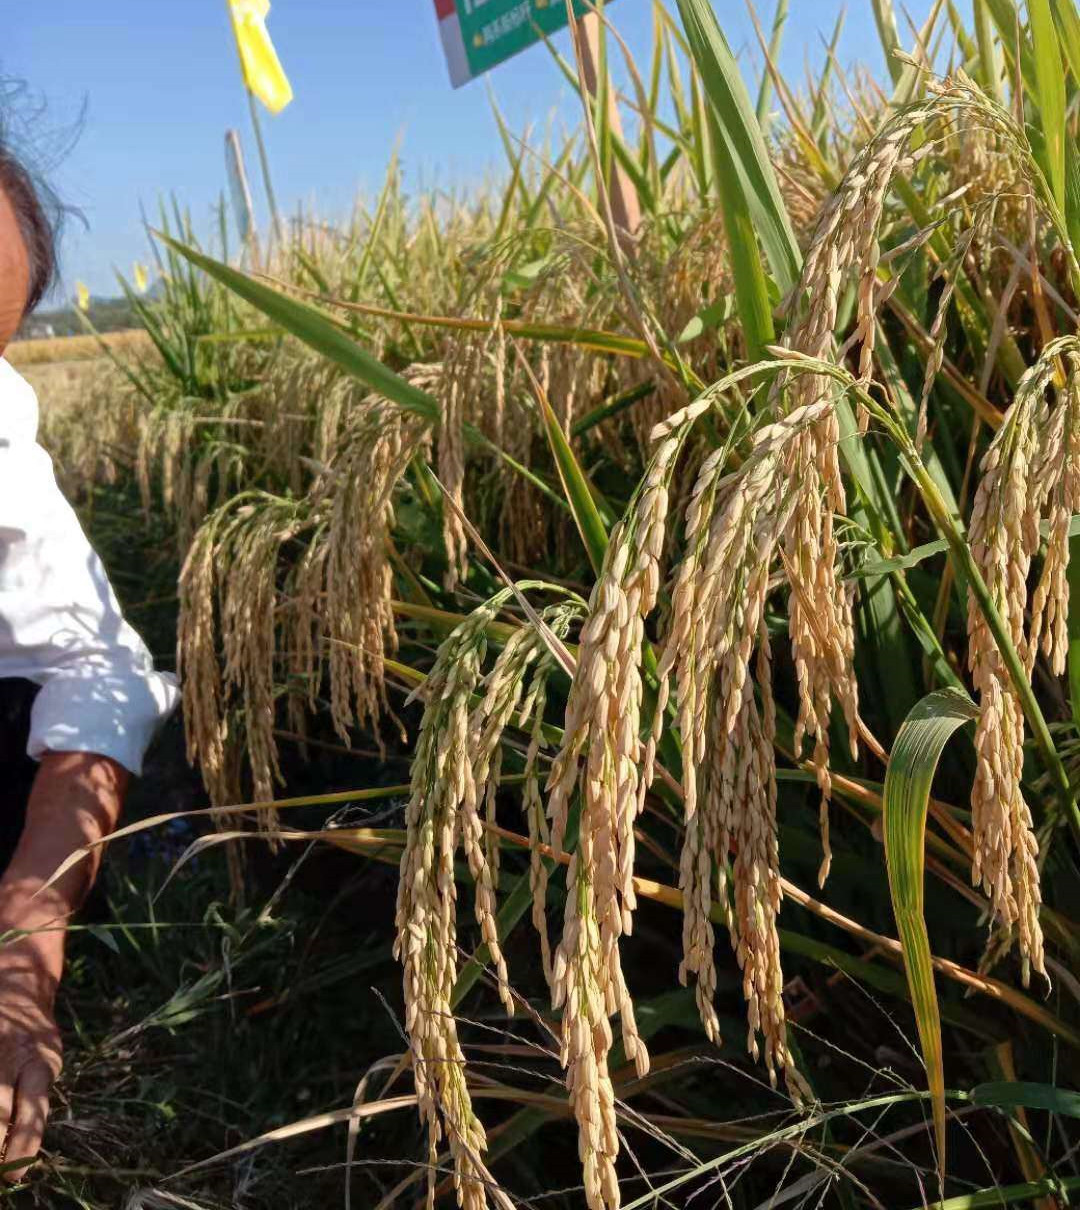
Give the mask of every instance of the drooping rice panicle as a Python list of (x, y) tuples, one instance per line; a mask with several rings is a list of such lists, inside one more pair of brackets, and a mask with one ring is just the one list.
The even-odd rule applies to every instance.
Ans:
[(224, 706), (225, 694), (218, 657), (215, 596), (216, 517), (200, 528), (183, 564), (179, 581), (181, 605), (178, 644), (178, 669), (181, 674), (188, 760), (197, 764), (212, 801), (221, 804), (230, 801), (233, 791), (232, 780), (226, 775), (228, 726)]
[[(518, 712), (527, 669), (535, 664), (534, 678), (546, 678), (550, 670), (542, 637), (529, 626), (514, 632), (486, 678), (481, 670), (487, 646), (486, 629), (512, 594), (508, 588), (472, 612), (443, 642), (421, 690), (426, 703), (412, 767), (410, 799), (406, 809), (407, 832), (398, 885), (395, 953), (404, 967), (405, 1024), (413, 1056), (419, 1109), (429, 1135), (429, 1199), (434, 1189), (434, 1165), (440, 1139), (445, 1135), (453, 1161), (459, 1204), (467, 1210), (486, 1206), (481, 1155), (486, 1147), (486, 1134), (473, 1108), (454, 1014), (453, 993), (457, 978), (457, 928), (454, 859), (460, 842), (475, 885), (475, 913), (506, 1011), (512, 1013), (514, 1007), (496, 925), (495, 882), (484, 838), (483, 806), (491, 784), (497, 787), (500, 763), (495, 754), (504, 730)], [(545, 619), (555, 632), (564, 631), (574, 616), (574, 606), (560, 605), (549, 610)]]
[(674, 676), (677, 719), (683, 741), (683, 790), (688, 822), (679, 875), (684, 901), (684, 950), (680, 976), (695, 973), (697, 1003), (708, 1035), (716, 1038), (715, 975), (712, 941), (713, 867), (719, 872), (716, 900), (727, 904), (726, 865), (734, 847), (732, 941), (742, 968), (749, 1006), (751, 1050), (757, 1055), (757, 1032), (762, 1030), (770, 1075), (788, 1063), (775, 918), (780, 903), (778, 853), (775, 841), (775, 757), (771, 740), (775, 727), (770, 684), (761, 683), (764, 722), (755, 701), (751, 664), (758, 645), (758, 674), (770, 674), (767, 638), (762, 630), (771, 571), (799, 495), (793, 476), (802, 473), (798, 449), (805, 430), (822, 422), (833, 401), (824, 397), (757, 431), (750, 456), (737, 471), (722, 477), (720, 451), (703, 464), (687, 516), (687, 553), (675, 576), (671, 628), (660, 663), (660, 676)]
[[(272, 654), (276, 645), (276, 580), (279, 549), (307, 525), (306, 511), (295, 502), (251, 492), (215, 514), (197, 533), (180, 577), (181, 617), (180, 647), (184, 689), (185, 707), (192, 719), (189, 731), (189, 757), (199, 760), (214, 806), (240, 801), (241, 791), (227, 747), (231, 725), (240, 727), (257, 801), (270, 802), (280, 775), (273, 732), (275, 693)], [(217, 637), (222, 647), (222, 673), (211, 675), (211, 661), (217, 662)], [(230, 725), (229, 714), (234, 708), (239, 715)], [(220, 566), (229, 566), (229, 576), (220, 575)]]
[(941, 266), (939, 273), (943, 280), (943, 285), (929, 332), (931, 347), (924, 369), (922, 389), (920, 393), (915, 441), (916, 449), (921, 452), (926, 437), (931, 393), (944, 361), (946, 322), (959, 276), (982, 228), (984, 233), (993, 216), (992, 205), (982, 208), (978, 219), (959, 238), (949, 261)]
[[(479, 683), (485, 642), (484, 631), (498, 607), (481, 606), (445, 640), (424, 685), (426, 706), (416, 746), (406, 818), (407, 834), (398, 887), (395, 953), (404, 967), (405, 1027), (410, 1040), (420, 1116), (427, 1126), (429, 1143), (429, 1205), (433, 1205), (437, 1144), (445, 1133), (453, 1162), (459, 1203), (466, 1210), (481, 1210), (486, 1204), (478, 1158), (487, 1147), (484, 1129), (475, 1113), (466, 1082), (464, 1057), (451, 1002), (457, 974), (456, 894), (453, 867), (459, 836), (463, 837), (477, 881), (477, 911), (482, 915), (491, 910), (486, 862), (475, 819), (463, 819), (463, 804), (470, 799), (475, 810), (476, 792), (469, 746), (471, 698)], [(502, 957), (496, 939), (490, 955), (498, 967)], [(505, 974), (500, 966), (500, 982), (505, 986)]]
[(1067, 623), (1071, 597), (1067, 575), (1070, 551), (1069, 541), (1071, 517), (1080, 511), (1080, 355), (1070, 348), (1067, 353), (1067, 376), (1058, 404), (1043, 435), (1039, 466), (1036, 471), (1036, 481), (1044, 485), (1048, 504), (1046, 549), (1042, 571), (1033, 593), (1026, 651), (1029, 669), (1033, 667), (1037, 652), (1041, 649), (1048, 659), (1052, 673), (1059, 676), (1065, 673), (1068, 642)]
[[(1080, 448), (1080, 415), (1077, 404), (1080, 366), (1075, 338), (1063, 338), (1050, 344), (1023, 377), (1001, 427), (984, 456), (970, 520), (970, 551), (1030, 673), (1041, 645), (1056, 673), (1063, 671), (1067, 639), (1060, 621), (1068, 612), (1068, 519), (1080, 504), (1080, 477), (1075, 456)], [(1031, 967), (1045, 975), (1041, 924), (1038, 849), (1031, 813), (1022, 791), (1025, 722), (1020, 702), (978, 602), (969, 594), (968, 620), (969, 662), (980, 706), (975, 739), (978, 762), (972, 797), (974, 852), (972, 879), (986, 891), (999, 924), (1018, 934), (1025, 984)], [(1029, 570), (1041, 542), (1040, 520), (1049, 509), (1047, 552), (1032, 602), (1030, 625), (1026, 621)], [(1046, 398), (1063, 358), (1066, 375), (1051, 411)]]
[[(470, 744), (476, 785), (484, 788), (484, 819), (491, 825), (496, 824), (496, 802), (500, 787), (503, 762), (502, 736), (512, 721), (521, 729), (527, 730), (530, 740), (526, 757), (523, 807), (531, 833), (543, 825), (534, 818), (534, 802), (539, 796), (537, 762), (543, 737), (543, 704), (548, 677), (556, 665), (543, 636), (531, 627), (522, 627), (510, 637), (485, 680), (485, 696), (475, 709), (470, 721), (472, 732)], [(541, 617), (557, 638), (564, 639), (571, 621), (578, 611), (578, 606), (562, 604), (542, 612)], [(490, 881), (497, 884), (499, 869), (498, 833), (489, 828), (483, 839)], [(550, 961), (545, 926), (540, 933), (547, 970)], [(543, 920), (543, 896), (537, 893), (533, 905)], [(541, 855), (534, 849), (533, 860), (538, 863)], [(541, 889), (538, 876), (534, 874), (538, 893)]]
[(326, 512), (326, 525), (320, 536), (328, 548), (325, 559), (308, 565), (317, 582), (309, 587), (300, 582), (296, 590), (314, 602), (321, 586), (324, 592), (320, 620), (327, 647), (332, 719), (338, 734), (347, 741), (349, 726), (368, 724), (378, 737), (378, 722), (390, 712), (384, 686), (384, 656), (396, 649), (397, 637), (392, 605), (393, 579), (390, 564), (389, 536), (394, 519), (393, 493), (406, 467), (427, 434), (421, 421), (382, 401), (356, 401), (336, 455), (313, 495), (317, 506)]
[(563, 1009), (562, 1055), (572, 1107), (577, 1118), (588, 1205), (594, 1210), (617, 1206), (619, 1198), (615, 1165), (618, 1143), (608, 1057), (612, 1041), (610, 1018), (619, 1014), (625, 1053), (643, 1075), (648, 1069), (648, 1053), (639, 1036), (619, 954), (619, 937), (631, 931), (636, 898), (633, 882), (634, 822), (642, 806), (644, 748), (640, 735), (643, 686), (641, 668), (644, 619), (656, 604), (668, 503), (667, 477), (682, 440), (674, 435), (663, 441), (645, 476), (629, 516), (613, 532), (580, 638), (578, 665), (567, 704), (563, 747), (554, 761), (548, 783), (553, 848), (560, 852), (565, 837), (571, 797), (581, 781), (582, 805), (578, 844), (569, 861), (564, 929), (553, 963), (553, 1005)]

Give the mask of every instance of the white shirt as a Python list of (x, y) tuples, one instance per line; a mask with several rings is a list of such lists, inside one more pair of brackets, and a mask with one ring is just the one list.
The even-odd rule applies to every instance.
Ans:
[(108, 757), (139, 775), (143, 757), (157, 727), (175, 708), (179, 694), (174, 676), (155, 672), (151, 656), (137, 633), (125, 621), (104, 569), (57, 484), (50, 457), (37, 442), (38, 402), (32, 387), (0, 357), (0, 678), (25, 678), (42, 686), (32, 708), (28, 754), (38, 760), (45, 751), (88, 752)]

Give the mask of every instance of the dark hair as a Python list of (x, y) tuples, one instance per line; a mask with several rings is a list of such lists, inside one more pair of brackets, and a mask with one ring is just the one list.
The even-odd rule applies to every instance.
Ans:
[(80, 214), (63, 204), (46, 182), (47, 176), (66, 156), (75, 145), (85, 116), (85, 105), (73, 125), (58, 128), (50, 121), (44, 101), (33, 94), (23, 82), (0, 75), (0, 192), (6, 195), (14, 211), (29, 261), (30, 283), (25, 313), (31, 312), (47, 293), (58, 275), (58, 252), (61, 230), (67, 217)]
[(35, 182), (31, 173), (4, 142), (0, 141), (0, 189), (6, 196), (14, 211), (25, 246), (29, 262), (30, 282), (25, 312), (29, 313), (36, 307), (53, 283), (57, 269), (57, 236), (55, 219), (50, 212), (53, 208), (42, 196), (43, 192)]

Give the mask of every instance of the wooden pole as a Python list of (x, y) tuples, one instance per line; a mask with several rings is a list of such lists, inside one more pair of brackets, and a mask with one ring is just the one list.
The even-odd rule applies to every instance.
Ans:
[[(641, 219), (640, 201), (635, 186), (616, 157), (612, 156), (607, 184), (613, 217), (624, 251), (630, 250), (640, 227)], [(574, 33), (580, 48), (586, 85), (593, 98), (597, 98), (599, 86), (600, 38), (600, 19), (597, 13), (592, 12), (574, 20)], [(621, 139), (623, 132), (620, 114), (609, 76), (606, 92), (607, 121), (613, 134)]]

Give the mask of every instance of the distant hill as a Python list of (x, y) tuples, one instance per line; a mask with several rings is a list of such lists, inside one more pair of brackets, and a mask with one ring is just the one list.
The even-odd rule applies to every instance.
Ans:
[[(48, 311), (40, 309), (25, 319), (16, 336), (15, 340), (50, 338), (84, 334), (86, 330), (74, 308), (68, 307), (63, 309)], [(90, 321), (99, 332), (119, 331), (141, 326), (128, 301), (124, 298), (102, 299), (92, 298), (87, 315)]]

